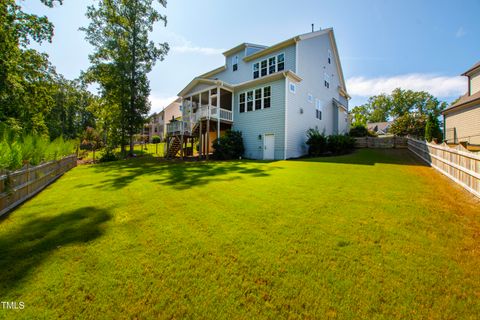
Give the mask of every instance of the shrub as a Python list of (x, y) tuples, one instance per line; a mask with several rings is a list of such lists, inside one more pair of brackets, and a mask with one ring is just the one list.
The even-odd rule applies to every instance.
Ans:
[(237, 159), (244, 154), (244, 147), (242, 133), (238, 131), (234, 131), (228, 130), (225, 135), (214, 141), (213, 144), (214, 151), (213, 156), (216, 159), (226, 160), (229, 159)]
[(318, 156), (324, 154), (327, 150), (327, 139), (324, 134), (319, 132), (317, 129), (312, 129), (312, 128), (307, 131), (307, 139), (306, 143), (308, 146), (308, 154), (311, 156)]
[(31, 165), (37, 165), (43, 162), (59, 159), (60, 158), (74, 153), (75, 145), (74, 141), (66, 141), (61, 137), (60, 137), (53, 141), (49, 141), (48, 138), (42, 136), (22, 135), (7, 128), (0, 126), (0, 169), (4, 169), (12, 171), (19, 169), (23, 166), (24, 162), (27, 162)]
[(352, 137), (365, 137), (369, 135), (368, 129), (364, 126), (364, 125), (360, 124), (351, 128), (349, 134)]
[(99, 162), (109, 162), (118, 160), (118, 158), (114, 152), (115, 151), (111, 148), (106, 148), (105, 152), (102, 155), (99, 160)]
[(156, 135), (152, 136), (152, 143), (157, 144), (161, 142), (161, 140), (160, 136)]
[(342, 154), (347, 153), (354, 149), (354, 146), (355, 142), (353, 138), (347, 135), (330, 135), (327, 139), (327, 147), (328, 151), (334, 154)]

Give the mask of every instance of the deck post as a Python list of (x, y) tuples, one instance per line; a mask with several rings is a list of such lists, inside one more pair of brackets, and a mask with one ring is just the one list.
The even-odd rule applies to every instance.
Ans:
[(203, 120), (199, 119), (199, 157), (201, 160), (203, 153), (203, 142), (202, 132), (203, 126), (202, 121)]
[(217, 86), (217, 139), (221, 138), (220, 137), (220, 113), (220, 96), (221, 98), (220, 91), (220, 87)]
[(182, 116), (181, 125), (181, 155), (182, 160), (184, 160), (184, 123), (183, 118)]

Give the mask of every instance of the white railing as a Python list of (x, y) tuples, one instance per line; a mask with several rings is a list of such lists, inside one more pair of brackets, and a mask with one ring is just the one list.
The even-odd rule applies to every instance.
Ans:
[(195, 122), (200, 120), (201, 119), (205, 118), (218, 119), (219, 115), (220, 116), (220, 120), (231, 121), (233, 121), (233, 113), (232, 111), (221, 108), (220, 107), (220, 112), (218, 115), (218, 107), (214, 106), (212, 106), (204, 105), (197, 109), (197, 111), (193, 114), (193, 118)]
[(188, 124), (184, 121), (174, 121), (174, 122), (167, 124), (167, 133), (171, 133), (182, 132), (188, 127)]

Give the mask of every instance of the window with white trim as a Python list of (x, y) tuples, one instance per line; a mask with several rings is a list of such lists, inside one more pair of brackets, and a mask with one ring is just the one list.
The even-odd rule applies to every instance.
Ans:
[(271, 87), (269, 86), (263, 88), (263, 108), (270, 108), (271, 104)]
[(262, 89), (260, 88), (256, 89), (255, 90), (255, 110), (258, 110), (262, 108)]
[(328, 64), (331, 64), (332, 57), (332, 53), (330, 49), (328, 51), (328, 57), (327, 61), (328, 59)]
[(238, 70), (238, 66), (239, 58), (238, 56), (234, 56), (232, 60), (233, 61), (232, 63), (232, 67), (233, 71), (237, 71)]
[(253, 91), (248, 91), (247, 94), (247, 112), (252, 111), (253, 111)]
[(289, 88), (290, 92), (295, 93), (296, 91), (296, 85), (293, 83), (289, 83)]
[(259, 63), (255, 63), (254, 65), (253, 63), (253, 78), (255, 79), (259, 78), (260, 74), (260, 65)]
[(277, 56), (277, 72), (279, 71), (283, 71), (285, 68), (285, 55), (286, 54), (282, 53)]
[(325, 71), (324, 76), (324, 86), (327, 88), (329, 88), (329, 83), (330, 81), (329, 76)]
[(317, 99), (316, 100), (316, 117), (318, 120), (322, 120), (322, 108), (321, 101)]
[(239, 94), (239, 113), (250, 112), (255, 110), (259, 110), (271, 107), (271, 87), (269, 86), (267, 87), (259, 88), (245, 92)]
[(245, 93), (241, 93), (239, 97), (239, 112), (241, 113), (245, 112)]
[(309, 103), (313, 103), (313, 98), (312, 94), (309, 93), (307, 97), (307, 99)]
[(285, 70), (285, 56), (284, 52), (274, 56), (269, 57), (266, 59), (260, 61), (253, 64), (253, 78), (255, 79), (266, 76), (266, 75)]

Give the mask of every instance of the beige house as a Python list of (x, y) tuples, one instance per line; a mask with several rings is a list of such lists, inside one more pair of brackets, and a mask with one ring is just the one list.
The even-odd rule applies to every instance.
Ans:
[(480, 60), (471, 68), (461, 75), (468, 77), (468, 89), (467, 93), (451, 106), (443, 111), (444, 121), (444, 132), (446, 143), (466, 143), (472, 145), (480, 145)]
[(148, 135), (148, 139), (151, 143), (153, 136), (158, 135), (163, 141), (166, 136), (166, 124), (170, 123), (172, 119), (180, 119), (182, 116), (181, 105), (180, 98), (178, 98), (164, 108), (161, 112), (155, 113), (150, 116), (149, 123), (145, 124), (144, 131), (144, 135)]

